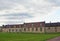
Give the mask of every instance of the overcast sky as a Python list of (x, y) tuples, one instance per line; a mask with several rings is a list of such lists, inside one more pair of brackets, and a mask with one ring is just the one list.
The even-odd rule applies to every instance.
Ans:
[(42, 21), (51, 22), (49, 21), (54, 22), (60, 22), (60, 0), (0, 0), (0, 25), (7, 24), (18, 24), (26, 22), (40, 22)]

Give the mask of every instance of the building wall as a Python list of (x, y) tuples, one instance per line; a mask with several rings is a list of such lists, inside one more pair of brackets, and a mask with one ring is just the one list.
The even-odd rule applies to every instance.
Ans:
[(44, 27), (42, 27), (42, 31), (41, 32), (40, 27), (35, 28), (37, 27), (32, 27), (28, 28), (24, 27), (23, 29), (22, 27), (22, 32), (31, 32), (40, 33), (44, 33)]
[(49, 33), (54, 32), (60, 32), (60, 27), (45, 27), (45, 32)]
[(21, 32), (21, 28), (4, 28), (3, 27), (2, 32)]
[(42, 27), (42, 30), (41, 27), (36, 27), (38, 28), (34, 27), (33, 28), (31, 27), (29, 28), (25, 27), (27, 28), (24, 27), (22, 28), (0, 28), (1, 31), (2, 29), (2, 32), (28, 32), (41, 33), (45, 33), (45, 32), (49, 33), (56, 32), (60, 32), (60, 27)]
[(49, 33), (50, 32), (55, 32), (55, 27), (45, 27), (45, 31)]
[(2, 32), (7, 32), (9, 30), (6, 28), (2, 28)]
[(57, 27), (57, 32), (60, 32), (60, 27)]
[(36, 28), (36, 27), (31, 28), (33, 27), (27, 28), (28, 27), (24, 28), (26, 27), (22, 28), (2, 28), (2, 32), (29, 32), (40, 33), (44, 33), (44, 27), (42, 27), (42, 29), (39, 27)]
[(60, 23), (49, 23), (45, 24), (45, 22), (38, 22), (34, 23), (27, 23), (21, 24), (17, 25), (19, 24), (15, 25), (3, 25), (1, 29), (0, 27), (0, 31), (5, 32), (28, 32), (41, 33), (45, 33), (45, 32), (49, 33), (56, 32), (60, 32)]

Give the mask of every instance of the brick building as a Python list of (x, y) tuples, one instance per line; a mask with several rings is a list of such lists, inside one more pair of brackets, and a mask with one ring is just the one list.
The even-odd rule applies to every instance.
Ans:
[(48, 32), (60, 32), (60, 23), (58, 22), (56, 23), (46, 23), (45, 26), (45, 31)]
[(27, 23), (21, 24), (9, 25), (3, 25), (0, 29), (1, 32), (30, 32), (39, 33), (43, 33), (48, 32), (46, 33), (55, 32), (60, 32), (60, 23), (51, 23), (39, 22), (33, 22), (31, 23)]

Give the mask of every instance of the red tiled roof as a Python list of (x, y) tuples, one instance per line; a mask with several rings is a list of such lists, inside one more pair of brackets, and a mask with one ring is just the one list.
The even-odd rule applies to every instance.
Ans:
[(6, 25), (3, 27), (8, 28), (14, 28), (16, 25), (16, 28), (23, 27), (44, 27), (45, 26), (45, 22), (31, 22), (33, 23), (28, 23), (20, 24), (10, 25)]
[(24, 23), (24, 26), (27, 27), (41, 27), (45, 26), (45, 22), (35, 22), (33, 23)]

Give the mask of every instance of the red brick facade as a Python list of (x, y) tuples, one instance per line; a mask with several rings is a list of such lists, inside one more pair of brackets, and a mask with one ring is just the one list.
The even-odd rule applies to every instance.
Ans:
[(60, 23), (51, 23), (39, 22), (33, 22), (31, 23), (27, 23), (21, 24), (9, 25), (3, 25), (0, 29), (1, 32), (33, 32), (38, 33), (42, 33), (49, 32), (47, 33), (54, 32), (60, 32)]

